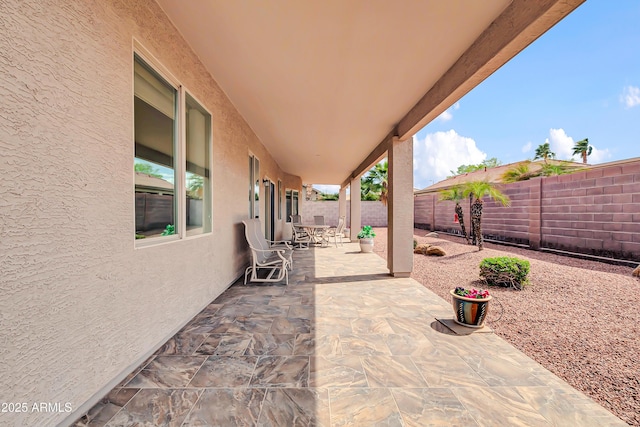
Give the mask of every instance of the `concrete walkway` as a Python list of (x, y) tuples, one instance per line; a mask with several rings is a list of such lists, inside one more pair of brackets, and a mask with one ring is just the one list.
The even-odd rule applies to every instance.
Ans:
[(435, 319), (452, 319), (452, 306), (412, 279), (396, 279), (387, 275), (386, 262), (375, 254), (360, 254), (357, 243), (346, 243), (342, 248), (313, 248), (307, 251), (296, 251), (289, 285), (235, 284), (211, 304), (89, 412), (77, 425), (230, 426), (234, 425), (287, 426), (299, 425), (404, 426), (448, 425), (480, 426), (617, 426), (626, 424), (497, 336), (487, 331), (459, 336)]

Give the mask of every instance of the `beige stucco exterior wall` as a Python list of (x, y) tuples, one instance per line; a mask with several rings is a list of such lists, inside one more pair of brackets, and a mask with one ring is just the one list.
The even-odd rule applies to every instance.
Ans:
[[(0, 425), (55, 425), (74, 416), (103, 390), (114, 384), (238, 277), (248, 259), (241, 220), (247, 217), (248, 153), (253, 152), (261, 160), (261, 178), (281, 179), (286, 187), (301, 189), (301, 178), (284, 174), (155, 2), (148, 0), (55, 1), (31, 0), (4, 0), (0, 8), (0, 145), (0, 317), (0, 402), (69, 402), (75, 414), (56, 412), (0, 413)], [(133, 101), (133, 39), (140, 41), (213, 115), (213, 233), (205, 236), (138, 249), (134, 246)]]

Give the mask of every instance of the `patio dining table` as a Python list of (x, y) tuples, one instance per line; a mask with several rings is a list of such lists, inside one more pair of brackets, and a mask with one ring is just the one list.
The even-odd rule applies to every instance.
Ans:
[(329, 225), (305, 224), (296, 224), (296, 226), (303, 228), (309, 235), (313, 241), (314, 244), (323, 244), (325, 240), (323, 238), (324, 231), (330, 227)]

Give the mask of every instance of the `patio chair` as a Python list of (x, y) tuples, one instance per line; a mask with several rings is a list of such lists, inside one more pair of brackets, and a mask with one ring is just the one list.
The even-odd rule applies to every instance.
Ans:
[(318, 216), (314, 216), (314, 224), (317, 225), (325, 225), (325, 221), (324, 216), (320, 215), (316, 215)]
[(338, 246), (338, 238), (340, 241), (340, 245), (343, 245), (343, 241), (344, 233), (346, 222), (346, 217), (342, 215), (339, 219), (337, 227), (332, 227), (326, 230), (322, 237), (324, 238), (322, 239), (328, 243), (332, 238), (336, 247)]
[(301, 222), (301, 216), (299, 215), (290, 215), (291, 221), (294, 224), (300, 224)]
[[(287, 241), (269, 241), (265, 239), (262, 233), (259, 219), (251, 219), (243, 221), (245, 228), (245, 236), (251, 251), (251, 264), (246, 268), (245, 272), (244, 283), (246, 284), (250, 272), (252, 274), (249, 281), (256, 282), (278, 282), (284, 279), (286, 284), (288, 284), (288, 272), (292, 267), (292, 256), (293, 248), (289, 245)], [(262, 277), (258, 274), (262, 271), (266, 271), (266, 276)]]
[(291, 222), (293, 240), (292, 241), (295, 248), (304, 250), (309, 249), (309, 246), (312, 241), (312, 236), (309, 235), (303, 228)]
[[(290, 271), (292, 267), (292, 258), (293, 248), (290, 240), (266, 240), (262, 231), (262, 225), (259, 219), (249, 219), (242, 222), (245, 224), (245, 234), (247, 235), (247, 233), (253, 237), (253, 242), (254, 246), (260, 249), (265, 250), (283, 249), (288, 260)], [(247, 241), (252, 244), (249, 240), (247, 236)]]

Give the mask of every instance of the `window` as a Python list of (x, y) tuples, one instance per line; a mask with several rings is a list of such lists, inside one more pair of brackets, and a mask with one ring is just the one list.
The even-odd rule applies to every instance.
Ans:
[(177, 120), (178, 102), (177, 89), (161, 77), (136, 55), (134, 69), (134, 95), (135, 149), (134, 169), (135, 173), (135, 205), (136, 239), (157, 237), (178, 232), (175, 225), (177, 215), (176, 190), (176, 162), (178, 125)]
[(259, 218), (260, 172), (259, 173), (260, 165), (259, 159), (252, 155), (249, 155), (249, 218)]
[[(212, 201), (211, 196), (211, 115), (189, 94), (176, 83), (171, 83), (153, 68), (139, 54), (134, 54), (134, 118), (135, 140), (134, 160), (135, 182), (135, 239), (153, 239), (174, 235), (178, 238), (211, 232)], [(179, 132), (182, 122), (184, 127), (184, 137)]]
[(286, 190), (286, 222), (291, 222), (291, 215), (299, 215), (299, 207), (298, 203), (299, 197), (299, 192), (296, 190)]
[(299, 193), (299, 192), (295, 190), (293, 191), (292, 192), (292, 215), (298, 215), (299, 213), (298, 209)]
[(278, 219), (281, 220), (282, 218), (282, 204), (283, 194), (282, 181), (278, 180), (277, 186), (278, 196)]
[(286, 218), (286, 222), (291, 222), (292, 208), (292, 190), (286, 190)]
[(198, 104), (188, 93), (185, 100), (186, 142), (185, 182), (186, 186), (186, 234), (190, 235), (206, 233), (211, 231), (211, 212), (210, 159), (211, 115)]

